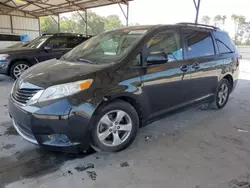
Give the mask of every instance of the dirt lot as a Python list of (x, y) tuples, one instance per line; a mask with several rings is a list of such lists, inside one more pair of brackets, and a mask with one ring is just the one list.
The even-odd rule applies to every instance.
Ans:
[(72, 187), (76, 188), (81, 187), (110, 188), (150, 188), (154, 187), (159, 188), (250, 188), (250, 83), (250, 61), (242, 60), (241, 65), (241, 69), (240, 80), (236, 89), (230, 98), (228, 105), (222, 111), (202, 110), (198, 107), (171, 116), (142, 128), (136, 141), (130, 148), (122, 152), (114, 154), (109, 154), (89, 153), (85, 155), (68, 155), (60, 153), (48, 152), (27, 142), (20, 137), (13, 128), (7, 110), (7, 100), (13, 81), (6, 77), (0, 77), (0, 182), (0, 187), (17, 188), (44, 188), (57, 187), (63, 188)]

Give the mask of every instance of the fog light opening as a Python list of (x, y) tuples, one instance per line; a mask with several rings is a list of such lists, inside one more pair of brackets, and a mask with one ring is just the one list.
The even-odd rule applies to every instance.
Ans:
[(51, 142), (66, 143), (70, 143), (70, 141), (66, 135), (62, 134), (51, 134), (53, 135), (48, 135), (48, 137)]

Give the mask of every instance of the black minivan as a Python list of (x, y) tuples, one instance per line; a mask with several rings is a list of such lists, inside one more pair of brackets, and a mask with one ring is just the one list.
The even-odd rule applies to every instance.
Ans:
[(171, 112), (201, 103), (209, 103), (212, 109), (222, 109), (226, 104), (230, 94), (236, 85), (239, 72), (239, 60), (234, 45), (226, 33), (214, 27), (205, 25), (196, 25), (188, 23), (182, 23), (174, 25), (138, 26), (125, 28), (106, 32), (91, 38), (69, 52), (58, 60), (51, 60), (34, 66), (24, 72), (14, 85), (9, 98), (9, 113), (13, 120), (13, 124), (18, 133), (27, 140), (46, 148), (68, 152), (76, 152), (86, 150), (90, 145), (98, 151), (115, 152), (122, 150), (129, 146), (135, 138), (140, 127), (148, 122), (158, 119)]

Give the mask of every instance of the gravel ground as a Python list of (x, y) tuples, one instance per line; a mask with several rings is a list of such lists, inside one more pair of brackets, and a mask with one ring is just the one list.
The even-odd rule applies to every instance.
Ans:
[(136, 140), (132, 146), (126, 150), (119, 153), (111, 154), (103, 154), (90, 152), (80, 155), (72, 155), (60, 153), (50, 152), (44, 150), (27, 142), (20, 137), (13, 128), (7, 110), (7, 100), (13, 81), (7, 77), (1, 76), (0, 83), (0, 188), (4, 187), (11, 188), (45, 188), (56, 187), (65, 188), (72, 187), (76, 188), (80, 187), (111, 188), (152, 188), (152, 187), (163, 188), (250, 188), (250, 136), (250, 61), (241, 60), (241, 69), (240, 80), (236, 89), (230, 98), (228, 105), (222, 111), (202, 110), (198, 107), (173, 115), (142, 128)]

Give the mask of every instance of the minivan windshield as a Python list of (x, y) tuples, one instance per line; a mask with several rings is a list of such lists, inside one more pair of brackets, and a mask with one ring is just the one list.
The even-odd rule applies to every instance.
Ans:
[(147, 30), (131, 29), (121, 29), (119, 30), (113, 31), (105, 33), (95, 36), (81, 44), (65, 55), (64, 54), (63, 59), (70, 61), (75, 61), (88, 63), (99, 64), (104, 63), (115, 62), (122, 58), (123, 55), (147, 32)]
[(49, 37), (50, 36), (41, 36), (43, 37), (39, 37), (30, 42), (26, 47), (30, 48), (34, 48), (37, 49), (41, 47), (47, 40)]

